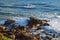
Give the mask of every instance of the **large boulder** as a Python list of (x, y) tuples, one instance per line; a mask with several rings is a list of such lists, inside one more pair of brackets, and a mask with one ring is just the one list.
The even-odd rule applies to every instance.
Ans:
[(28, 23), (27, 26), (34, 27), (38, 27), (44, 25), (45, 26), (49, 26), (48, 22), (47, 24), (48, 21), (46, 20), (42, 20), (38, 18), (32, 17), (31, 16), (29, 21), (28, 19)]

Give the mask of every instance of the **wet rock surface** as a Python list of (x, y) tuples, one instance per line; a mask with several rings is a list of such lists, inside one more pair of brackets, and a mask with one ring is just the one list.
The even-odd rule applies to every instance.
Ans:
[(7, 19), (4, 24), (6, 26), (7, 26), (15, 22), (15, 20), (9, 19)]
[(54, 34), (56, 33), (45, 31), (47, 30), (44, 30), (40, 27), (45, 26), (49, 26), (48, 22), (47, 24), (48, 20), (42, 20), (34, 17), (30, 17), (30, 20), (26, 20), (28, 21), (28, 24), (25, 26), (17, 25), (15, 24), (11, 25), (11, 29), (9, 30), (7, 30), (6, 26), (7, 27), (11, 24), (15, 22), (15, 20), (9, 19), (6, 21), (5, 20), (5, 24), (1, 25), (0, 28), (0, 33), (1, 33), (5, 36), (11, 39), (12, 40), (55, 40), (52, 38), (58, 38), (58, 35)]

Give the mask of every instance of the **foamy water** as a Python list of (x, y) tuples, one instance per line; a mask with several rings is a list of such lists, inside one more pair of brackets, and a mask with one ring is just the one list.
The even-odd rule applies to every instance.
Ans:
[(60, 19), (58, 18), (53, 18), (53, 19), (49, 21), (51, 22), (47, 22), (51, 25), (45, 28), (50, 29), (57, 31), (56, 32), (60, 33)]

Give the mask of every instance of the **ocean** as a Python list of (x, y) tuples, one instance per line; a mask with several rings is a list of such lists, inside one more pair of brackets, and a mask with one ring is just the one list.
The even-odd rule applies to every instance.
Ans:
[[(19, 24), (24, 25), (26, 24), (26, 21), (24, 20), (28, 19), (29, 16), (32, 16), (37, 17), (43, 19), (52, 20), (49, 22), (47, 22), (51, 25), (49, 27), (45, 27), (45, 29), (50, 30), (52, 30), (50, 29), (54, 30), (58, 33), (60, 33), (60, 0), (0, 0), (0, 19), (2, 24), (3, 24), (5, 19), (7, 19), (11, 17), (12, 19), (12, 17), (16, 19), (14, 20), (17, 20), (17, 23), (21, 23)], [(27, 8), (28, 3), (29, 4), (31, 4), (35, 6), (34, 8)], [(2, 20), (3, 20), (3, 21), (2, 22)], [(19, 21), (21, 22), (18, 22)]]
[[(25, 16), (31, 16), (31, 15), (35, 16), (39, 15), (38, 16), (41, 14), (46, 14), (44, 13), (52, 14), (57, 13), (57, 15), (60, 15), (60, 0), (0, 0), (0, 12), (3, 12), (1, 13), (0, 14), (0, 15), (8, 15), (6, 16), (10, 15), (14, 15)], [(31, 9), (23, 7), (26, 6), (28, 4), (36, 5), (35, 6), (35, 8), (31, 8)], [(3, 13), (4, 14), (2, 14), (2, 13)]]

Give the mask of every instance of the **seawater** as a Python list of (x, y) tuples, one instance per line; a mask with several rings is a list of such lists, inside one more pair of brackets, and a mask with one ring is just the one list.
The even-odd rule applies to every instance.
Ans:
[[(48, 27), (44, 27), (48, 30), (52, 30), (50, 29), (57, 31), (55, 32), (60, 32), (60, 20), (59, 22), (60, 18), (57, 17), (60, 16), (60, 0), (0, 0), (0, 21), (3, 20), (5, 20), (11, 17), (12, 19), (12, 17), (15, 18), (16, 22), (16, 23), (20, 23), (21, 25), (25, 25), (26, 21), (24, 21), (28, 19), (24, 19), (27, 17), (32, 16), (38, 17), (38, 18), (50, 20), (50, 22), (47, 22), (51, 25)], [(35, 8), (25, 8), (23, 7), (28, 5), (26, 4), (31, 4), (35, 6)], [(3, 21), (0, 23), (3, 24), (5, 22)], [(26, 17), (24, 18), (22, 17)], [(22, 19), (21, 20), (21, 18), (22, 18)], [(21, 22), (18, 22), (19, 21)]]
[[(16, 15), (23, 16), (39, 16), (41, 14), (46, 14), (44, 13), (52, 14), (57, 13), (57, 15), (60, 15), (60, 0), (0, 0), (0, 13), (1, 11), (0, 15), (8, 15), (6, 16), (10, 15), (14, 15), (15, 17), (15, 15), (18, 16)], [(36, 7), (31, 9), (27, 8), (22, 8), (28, 4), (36, 5), (34, 6)]]

